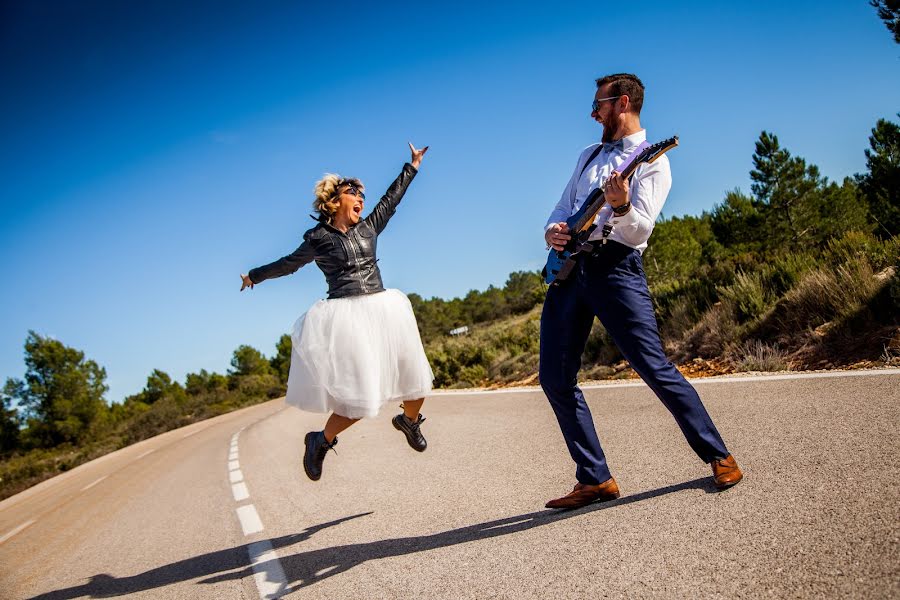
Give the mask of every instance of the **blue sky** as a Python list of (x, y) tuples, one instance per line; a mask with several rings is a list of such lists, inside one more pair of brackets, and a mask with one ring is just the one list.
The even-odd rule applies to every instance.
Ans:
[(748, 192), (753, 145), (763, 128), (778, 135), (782, 144), (835, 180), (864, 170), (868, 135), (878, 118), (895, 119), (900, 106), (899, 48), (867, 2), (650, 2), (610, 4), (505, 2), (328, 4), (310, 9), (302, 2), (5, 2), (0, 10), (0, 131), (0, 257), (7, 285), (0, 299), (0, 378), (23, 376), (23, 344), (29, 328), (78, 348), (107, 369), (111, 402), (141, 390), (150, 371), (159, 367), (179, 380), (202, 368), (225, 373), (235, 347), (249, 343), (271, 356), (276, 340), (327, 288), (315, 266), (239, 294), (240, 273), (293, 251), (309, 226), (313, 184), (325, 171), (360, 177), (375, 200), (408, 160), (407, 141), (431, 147), (421, 171), (378, 245), (385, 285), (425, 296), (451, 297), (504, 282), (510, 271), (540, 268), (545, 257), (541, 228), (570, 175), (580, 149), (599, 138), (600, 129), (589, 117), (595, 77), (612, 72), (636, 72), (648, 87), (642, 119), (652, 141), (679, 134), (682, 146), (670, 153), (674, 184), (663, 215), (674, 216), (708, 211), (736, 186)]

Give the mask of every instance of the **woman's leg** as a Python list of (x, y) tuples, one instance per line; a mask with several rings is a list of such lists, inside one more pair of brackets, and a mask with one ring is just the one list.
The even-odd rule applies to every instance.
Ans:
[(421, 406), (423, 405), (424, 397), (416, 400), (407, 400), (402, 403), (403, 410), (405, 415), (410, 421), (414, 422), (417, 420), (420, 413)]
[(348, 428), (360, 419), (353, 419), (339, 415), (336, 413), (332, 413), (326, 423), (324, 430), (324, 435), (327, 442), (330, 443), (334, 440), (337, 435)]

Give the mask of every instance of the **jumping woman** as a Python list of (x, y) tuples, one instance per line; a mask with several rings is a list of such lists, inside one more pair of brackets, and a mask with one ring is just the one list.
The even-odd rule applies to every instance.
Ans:
[(419, 413), (425, 397), (432, 389), (433, 374), (423, 349), (411, 303), (401, 291), (384, 288), (376, 258), (377, 238), (387, 224), (419, 168), (428, 146), (418, 150), (410, 143), (411, 159), (369, 215), (362, 219), (366, 191), (360, 180), (329, 174), (316, 183), (313, 206), (319, 215), (317, 225), (304, 233), (302, 244), (292, 254), (242, 275), (242, 291), (268, 279), (291, 274), (314, 260), (329, 284), (327, 300), (319, 300), (295, 322), (291, 336), (292, 348), (286, 403), (306, 411), (330, 414), (322, 431), (308, 432), (305, 437), (304, 470), (311, 480), (319, 480), (327, 451), (337, 445), (337, 435), (363, 417), (375, 417), (385, 403), (400, 401), (403, 412), (392, 419), (393, 426), (404, 434), (411, 448), (421, 452), (428, 446), (419, 426), (426, 419)]

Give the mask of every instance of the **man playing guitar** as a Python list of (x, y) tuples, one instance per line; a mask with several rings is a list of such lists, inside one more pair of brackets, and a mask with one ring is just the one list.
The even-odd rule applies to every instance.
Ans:
[(615, 74), (598, 79), (591, 115), (603, 128), (602, 143), (583, 150), (572, 176), (544, 229), (547, 245), (558, 251), (565, 249), (573, 235), (566, 223), (596, 188), (601, 187), (606, 201), (597, 216), (598, 227), (591, 232), (592, 252), (580, 255), (570, 278), (549, 287), (542, 312), (540, 340), (540, 383), (555, 413), (576, 469), (577, 484), (571, 493), (546, 503), (548, 508), (573, 508), (620, 497), (619, 489), (610, 472), (585, 399), (576, 382), (582, 353), (596, 315), (628, 362), (673, 415), (694, 452), (712, 468), (715, 485), (722, 490), (741, 481), (741, 473), (696, 392), (664, 354), (640, 257), (668, 194), (672, 182), (668, 159), (664, 154), (649, 164), (641, 164), (629, 179), (621, 175), (622, 166), (646, 144), (646, 133), (639, 123), (645, 87), (634, 74)]

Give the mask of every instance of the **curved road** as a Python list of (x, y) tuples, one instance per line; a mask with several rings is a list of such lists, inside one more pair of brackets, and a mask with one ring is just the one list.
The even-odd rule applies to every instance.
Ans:
[(746, 474), (744, 483), (719, 494), (711, 487), (708, 467), (697, 460), (663, 407), (643, 384), (598, 385), (585, 390), (611, 466), (624, 494), (620, 500), (562, 513), (542, 509), (544, 502), (571, 489), (574, 471), (551, 411), (539, 389), (434, 395), (424, 406), (429, 450), (418, 455), (390, 425), (395, 406), (347, 431), (326, 461), (323, 480), (310, 483), (299, 464), (303, 435), (323, 420), (273, 401), (167, 433), (86, 464), (0, 503), (0, 597), (53, 599), (96, 597), (255, 599), (260, 597), (321, 598), (789, 598), (897, 598), (900, 586), (900, 370), (798, 376), (694, 380), (705, 403)]

